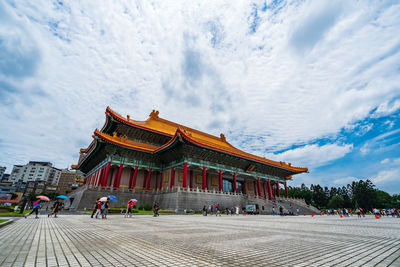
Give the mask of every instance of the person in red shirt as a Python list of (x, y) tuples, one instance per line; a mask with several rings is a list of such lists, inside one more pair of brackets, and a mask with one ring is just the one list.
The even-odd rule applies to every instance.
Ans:
[(98, 217), (101, 213), (101, 208), (102, 204), (99, 200), (97, 204), (97, 209), (95, 214), (95, 218), (98, 219), (100, 219)]
[(127, 214), (126, 212), (125, 217), (128, 217), (126, 216), (132, 217), (132, 210), (134, 203), (133, 201), (129, 201), (127, 207)]

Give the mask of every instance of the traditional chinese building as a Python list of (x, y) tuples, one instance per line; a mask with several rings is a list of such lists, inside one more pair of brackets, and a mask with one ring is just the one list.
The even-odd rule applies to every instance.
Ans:
[[(140, 121), (132, 120), (128, 114), (125, 118), (107, 107), (106, 112), (106, 121), (101, 130), (94, 130), (93, 140), (88, 147), (80, 150), (79, 164), (71, 166), (85, 174), (85, 189), (95, 191), (114, 191), (113, 195), (121, 193), (120, 198), (128, 198), (134, 195), (150, 203), (155, 200), (159, 201), (162, 208), (175, 208), (196, 209), (206, 204), (206, 200), (223, 203), (227, 201), (226, 205), (241, 205), (252, 202), (263, 204), (262, 200), (271, 201), (278, 197), (288, 197), (287, 182), (296, 174), (307, 172), (307, 168), (294, 167), (287, 163), (274, 161), (239, 150), (230, 144), (222, 134), (218, 137), (163, 119), (158, 116), (159, 112), (153, 110), (146, 121)], [(281, 196), (280, 184), (285, 190), (285, 195)], [(215, 195), (198, 197), (202, 193)], [(178, 195), (168, 194), (177, 192), (186, 193)], [(190, 196), (190, 193), (197, 193), (196, 197)], [(89, 202), (96, 198), (92, 196)]]

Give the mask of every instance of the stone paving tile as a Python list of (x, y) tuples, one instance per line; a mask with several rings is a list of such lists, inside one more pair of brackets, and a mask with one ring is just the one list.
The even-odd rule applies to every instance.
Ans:
[(332, 216), (322, 217), (232, 216), (215, 217), (166, 215), (155, 218), (150, 216), (135, 216), (131, 218), (124, 218), (119, 215), (109, 216), (108, 220), (96, 220), (86, 216), (62, 215), (59, 219), (42, 216), (38, 219), (23, 219), (0, 229), (0, 266), (400, 266), (400, 218), (384, 218), (377, 220), (372, 216), (360, 219), (356, 217), (340, 218)]

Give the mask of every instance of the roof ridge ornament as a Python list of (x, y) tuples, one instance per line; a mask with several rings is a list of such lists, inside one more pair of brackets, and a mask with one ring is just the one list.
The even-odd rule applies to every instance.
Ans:
[(224, 134), (222, 132), (220, 135), (220, 139), (224, 142), (226, 142), (226, 138)]
[(154, 119), (158, 119), (159, 118), (158, 114), (159, 116), (159, 112), (160, 111), (156, 110), (153, 109), (149, 116), (150, 118)]

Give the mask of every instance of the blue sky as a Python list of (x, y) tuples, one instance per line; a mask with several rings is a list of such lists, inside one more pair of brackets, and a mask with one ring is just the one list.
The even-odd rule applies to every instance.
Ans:
[(217, 135), (224, 133), (228, 141), (243, 150), (273, 159), (290, 162), (294, 165), (309, 167), (310, 173), (296, 176), (291, 185), (318, 183), (325, 186), (339, 186), (357, 179), (371, 179), (378, 187), (391, 193), (400, 193), (400, 152), (400, 15), (400, 1), (192, 1), (189, 6), (186, 1), (108, 1), (96, 2), (33, 1), (1, 1), (0, 7), (0, 165), (6, 165), (9, 173), (13, 164), (23, 164), (30, 160), (49, 160), (61, 169), (77, 162), (79, 148), (89, 145), (93, 129), (103, 126), (105, 106), (109, 105), (115, 110), (138, 120), (145, 120), (152, 109), (158, 109), (162, 117)]

